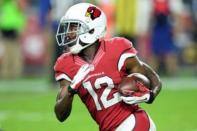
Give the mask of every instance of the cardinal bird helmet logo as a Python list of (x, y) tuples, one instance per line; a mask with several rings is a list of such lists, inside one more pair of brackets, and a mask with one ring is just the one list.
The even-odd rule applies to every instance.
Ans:
[(93, 6), (90, 6), (87, 10), (86, 14), (84, 15), (87, 17), (89, 17), (93, 20), (97, 18), (101, 15), (101, 11), (97, 8)]

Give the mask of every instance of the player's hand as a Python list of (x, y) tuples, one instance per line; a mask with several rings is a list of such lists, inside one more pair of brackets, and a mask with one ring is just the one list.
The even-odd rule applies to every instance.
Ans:
[(91, 70), (90, 65), (89, 64), (85, 64), (81, 66), (81, 67), (76, 74), (71, 82), (70, 87), (69, 85), (68, 90), (73, 94), (75, 94), (77, 91), (79, 87), (80, 85), (81, 87), (82, 82), (87, 75)]
[(136, 104), (144, 102), (149, 103), (150, 100), (152, 100), (152, 96), (153, 98), (151, 91), (150, 93), (140, 94), (140, 93), (136, 95), (130, 96), (122, 96), (120, 97), (123, 101), (124, 102), (128, 104)]

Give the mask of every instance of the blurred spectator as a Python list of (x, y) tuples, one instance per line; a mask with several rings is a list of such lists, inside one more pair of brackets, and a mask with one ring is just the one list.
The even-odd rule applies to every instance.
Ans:
[[(0, 72), (1, 70), (1, 68), (3, 56), (5, 52), (5, 49), (1, 40), (0, 41)], [(0, 37), (1, 39), (1, 35)], [(1, 74), (1, 72), (0, 73)], [(1, 75), (0, 75), (0, 76), (1, 76)]]
[(174, 1), (166, 0), (152, 0), (153, 13), (152, 14), (152, 30), (151, 43), (152, 51), (152, 55), (151, 60), (153, 67), (161, 73), (163, 73), (167, 75), (172, 75), (176, 74), (177, 68), (177, 58), (176, 53), (177, 55), (177, 50), (173, 36), (174, 34), (174, 28), (177, 18), (179, 18), (179, 14), (181, 13), (181, 8), (182, 8), (180, 0), (172, 0)]
[(24, 65), (23, 71), (24, 75), (38, 75), (42, 74), (46, 71), (45, 64), (46, 66), (47, 56), (47, 42), (39, 27), (38, 17), (35, 15), (29, 15), (27, 21), (24, 31), (22, 34), (21, 44), (22, 44), (23, 63)]
[(136, 8), (137, 0), (116, 0), (115, 7), (116, 11), (115, 18), (116, 16), (116, 21), (115, 25), (116, 29), (116, 34), (119, 36), (125, 37), (126, 38), (133, 42), (133, 44), (135, 44), (136, 36), (136, 18), (137, 10)]
[(105, 37), (107, 38), (111, 38), (114, 34), (114, 23), (115, 7), (114, 0), (98, 0), (98, 4), (101, 9), (103, 10), (106, 15), (107, 19), (107, 33)]
[(64, 49), (58, 46), (57, 42), (56, 41), (56, 34), (59, 22), (59, 21), (64, 14), (68, 8), (74, 4), (81, 2), (83, 1), (79, 0), (67, 0), (63, 2), (58, 0), (43, 0), (38, 4), (40, 4), (39, 17), (40, 28), (42, 29), (44, 34), (45, 34), (49, 31), (48, 28), (49, 26), (47, 25), (51, 25), (52, 30), (52, 34), (51, 35), (50, 33), (48, 38), (52, 45), (51, 46), (51, 53), (52, 53), (50, 65), (50, 71), (52, 71), (50, 77), (50, 82), (53, 84), (57, 83), (56, 82), (54, 79), (54, 73), (52, 69), (55, 62), (58, 56), (59, 57), (61, 55)]
[[(115, 34), (125, 37), (132, 41), (134, 45), (138, 50), (142, 59), (155, 67), (156, 70), (164, 72), (169, 75), (176, 74), (177, 66), (197, 68), (197, 27), (196, 29), (197, 21), (197, 0), (66, 0), (65, 2), (53, 0), (1, 0), (0, 5), (0, 77), (5, 78), (17, 77), (21, 75), (21, 72), (24, 67), (25, 72), (30, 74), (35, 73), (42, 73), (47, 70), (42, 66), (50, 61), (50, 71), (57, 57), (62, 54), (63, 49), (57, 46), (55, 36), (60, 18), (66, 11), (71, 6), (76, 3), (83, 2), (89, 2), (94, 4), (98, 4), (103, 9), (107, 16), (108, 22), (107, 37), (113, 36)], [(50, 82), (54, 82), (53, 72), (51, 72)], [(51, 56), (49, 57), (47, 53), (49, 51)]]
[[(197, 1), (195, 0), (183, 0), (184, 4), (184, 10), (181, 15), (179, 25), (176, 31), (176, 37), (177, 45), (180, 49), (181, 51), (179, 55), (180, 61), (184, 66), (190, 66), (190, 69), (192, 69), (192, 66), (197, 64), (197, 27), (196, 29), (197, 21)], [(197, 66), (195, 67), (194, 67), (197, 71)]]
[(26, 6), (26, 1), (24, 0), (3, 0), (2, 2), (1, 0), (0, 17), (0, 28), (2, 44), (1, 46), (4, 46), (4, 54), (2, 55), (2, 59), (0, 71), (0, 74), (2, 78), (15, 78), (20, 76), (21, 75), (22, 67), (22, 58), (20, 46), (19, 42), (20, 36), (21, 33), (25, 25), (25, 14), (24, 14)]
[[(190, 13), (191, 18), (193, 23), (192, 22), (193, 25), (191, 26), (195, 27), (197, 23), (197, 1), (195, 0), (183, 0), (185, 5), (187, 9)], [(197, 41), (197, 28), (192, 28), (192, 32), (193, 36), (192, 34), (193, 37), (192, 37), (196, 43)]]
[(151, 54), (150, 43), (150, 31), (149, 33), (151, 15), (150, 15), (152, 10), (151, 9), (151, 4), (152, 4), (150, 0), (138, 0), (136, 6), (137, 10), (136, 15), (136, 24), (137, 40), (137, 47), (139, 52), (139, 57), (145, 61), (148, 62), (148, 58), (149, 59)]

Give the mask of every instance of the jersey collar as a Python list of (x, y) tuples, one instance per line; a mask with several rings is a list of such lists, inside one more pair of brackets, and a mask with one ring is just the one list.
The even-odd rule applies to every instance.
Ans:
[(106, 49), (105, 46), (105, 42), (103, 39), (100, 44), (101, 44), (92, 62), (90, 63), (87, 62), (77, 55), (74, 56), (74, 59), (76, 64), (81, 66), (82, 65), (87, 64), (91, 64), (95, 66), (97, 65), (105, 53)]

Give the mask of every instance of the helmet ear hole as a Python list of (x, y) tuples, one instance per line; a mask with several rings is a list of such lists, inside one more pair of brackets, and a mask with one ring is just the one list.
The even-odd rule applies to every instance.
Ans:
[(95, 30), (93, 29), (92, 29), (87, 33), (92, 34), (93, 34)]

